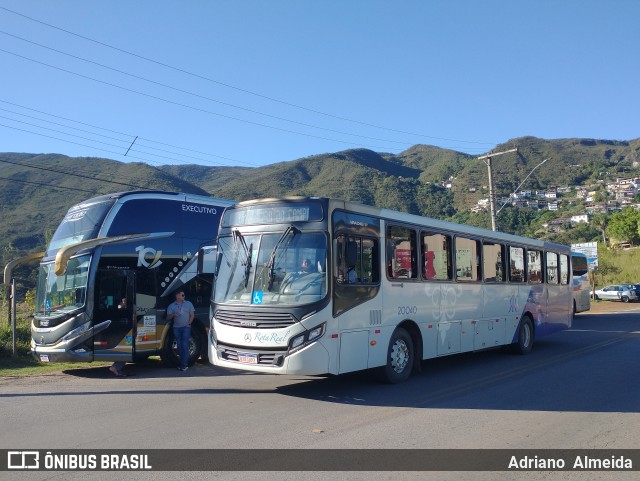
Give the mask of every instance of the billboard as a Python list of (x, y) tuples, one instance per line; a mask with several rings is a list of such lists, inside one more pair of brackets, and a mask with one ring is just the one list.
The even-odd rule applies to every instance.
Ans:
[(589, 268), (589, 270), (597, 270), (598, 266), (598, 255), (597, 242), (591, 242), (585, 243), (571, 244), (571, 250), (577, 252), (583, 253), (587, 256), (587, 260)]

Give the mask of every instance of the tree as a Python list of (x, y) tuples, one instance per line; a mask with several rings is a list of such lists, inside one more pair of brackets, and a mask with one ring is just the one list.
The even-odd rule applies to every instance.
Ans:
[(629, 242), (635, 245), (640, 239), (640, 233), (639, 229), (640, 213), (631, 208), (627, 208), (622, 211), (611, 215), (607, 231), (613, 239), (619, 242)]
[(594, 214), (591, 220), (591, 224), (602, 233), (602, 242), (606, 247), (606, 237), (605, 233), (607, 228), (608, 222), (608, 218), (606, 214), (598, 213), (599, 214)]

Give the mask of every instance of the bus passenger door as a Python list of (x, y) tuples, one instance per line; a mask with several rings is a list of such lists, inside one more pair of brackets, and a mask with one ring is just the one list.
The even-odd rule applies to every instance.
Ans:
[(126, 269), (114, 269), (112, 270), (99, 270), (96, 279), (96, 288), (94, 300), (95, 304), (94, 308), (93, 325), (97, 332), (94, 336), (94, 360), (117, 361), (115, 360), (129, 361), (133, 359), (136, 330), (134, 298), (134, 288), (135, 278), (134, 273)]

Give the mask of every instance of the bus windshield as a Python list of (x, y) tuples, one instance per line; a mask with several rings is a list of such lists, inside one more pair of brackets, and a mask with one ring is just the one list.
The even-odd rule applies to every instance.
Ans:
[(55, 275), (53, 262), (40, 265), (35, 304), (35, 315), (39, 317), (69, 312), (84, 306), (86, 299), (88, 272), (91, 256), (87, 255), (70, 259), (65, 272), (62, 276)]
[(55, 232), (49, 244), (46, 255), (48, 257), (54, 255), (56, 251), (63, 247), (96, 237), (106, 215), (115, 201), (111, 200), (110, 201), (87, 205), (78, 205), (71, 208), (67, 213), (59, 226)]
[(238, 230), (233, 231), (233, 235), (219, 238), (218, 247), (219, 263), (214, 297), (216, 302), (233, 304), (272, 305), (298, 305), (319, 301), (327, 295), (326, 257), (327, 253), (327, 236), (322, 232), (301, 232), (292, 226), (279, 233), (242, 235)]

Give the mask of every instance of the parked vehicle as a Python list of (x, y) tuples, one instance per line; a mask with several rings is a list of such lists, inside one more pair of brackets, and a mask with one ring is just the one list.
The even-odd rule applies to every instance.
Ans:
[(640, 299), (640, 283), (636, 283), (638, 284), (630, 284), (626, 285), (626, 286), (635, 291), (639, 301)]
[(638, 300), (639, 297), (636, 292), (635, 288), (632, 288), (627, 285), (610, 285), (598, 290), (593, 291), (592, 293), (596, 299), (609, 300), (619, 300), (626, 303), (626, 302)]

